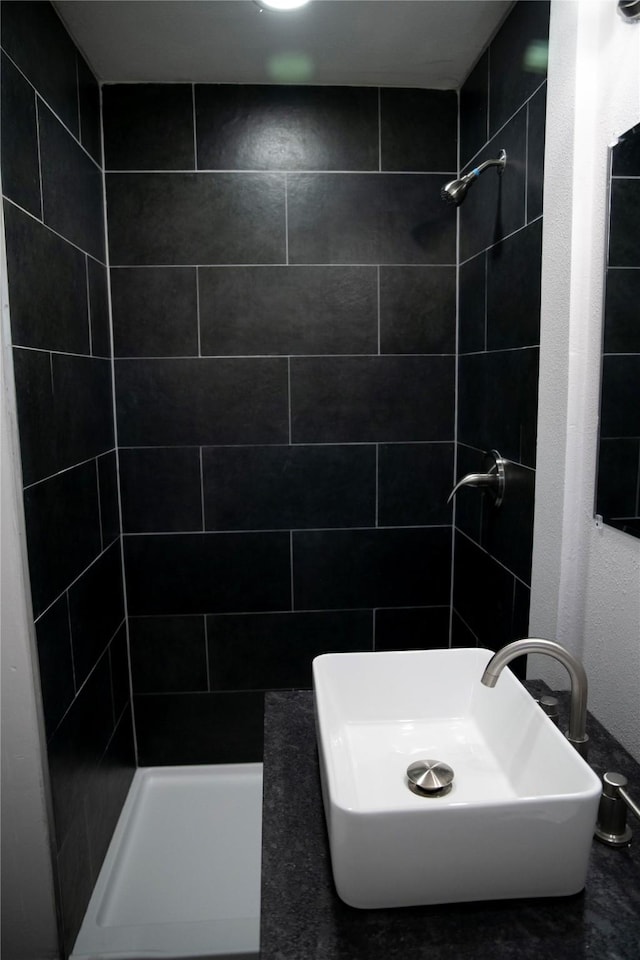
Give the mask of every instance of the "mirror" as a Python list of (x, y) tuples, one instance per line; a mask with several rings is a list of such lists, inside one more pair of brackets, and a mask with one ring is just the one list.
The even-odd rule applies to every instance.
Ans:
[(605, 284), (599, 432), (598, 467), (595, 511), (605, 523), (640, 538), (640, 228), (640, 123), (622, 135), (610, 152), (608, 245)]

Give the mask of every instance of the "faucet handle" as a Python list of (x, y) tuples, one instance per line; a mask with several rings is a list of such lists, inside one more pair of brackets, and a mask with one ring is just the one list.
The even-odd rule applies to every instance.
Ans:
[(595, 832), (595, 838), (608, 845), (618, 847), (627, 845), (631, 841), (632, 831), (626, 822), (627, 808), (640, 819), (640, 808), (626, 791), (627, 779), (624, 775), (614, 772), (606, 772), (603, 777), (603, 792), (601, 798)]
[(448, 504), (463, 486), (482, 487), (488, 490), (496, 507), (500, 506), (504, 498), (505, 484), (505, 461), (496, 449), (485, 455), (485, 459), (489, 465), (486, 473), (475, 473), (467, 474), (456, 483), (447, 500)]

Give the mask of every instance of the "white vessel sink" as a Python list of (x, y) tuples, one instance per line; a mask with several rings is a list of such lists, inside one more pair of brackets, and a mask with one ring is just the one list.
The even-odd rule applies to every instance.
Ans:
[[(321, 778), (335, 884), (340, 898), (355, 908), (377, 908), (479, 900), (570, 895), (583, 889), (601, 789), (600, 780), (507, 668), (493, 690), (481, 685), (480, 678), (492, 652), (481, 648), (426, 651), (330, 654), (315, 658), (313, 668)], [(419, 759), (441, 760), (455, 771), (450, 793), (436, 797), (418, 796), (409, 789), (405, 770)]]

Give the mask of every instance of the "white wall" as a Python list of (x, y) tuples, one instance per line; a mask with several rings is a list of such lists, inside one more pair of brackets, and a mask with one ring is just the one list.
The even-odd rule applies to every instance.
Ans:
[(3, 224), (0, 211), (0, 292), (2, 299), (2, 352), (0, 356), (0, 560), (1, 730), (2, 778), (1, 805), (1, 953), (8, 960), (43, 960), (59, 956), (54, 888), (42, 753), (41, 726), (36, 699), (33, 666), (32, 620), (25, 565), (24, 530), (17, 452), (17, 432), (8, 340), (8, 316)]
[[(623, 22), (611, 0), (553, 0), (551, 7), (545, 187), (539, 423), (530, 634), (556, 638), (584, 660), (590, 683), (589, 706), (593, 714), (640, 760), (640, 540), (609, 527), (597, 530), (593, 516), (598, 416), (603, 289), (607, 211), (608, 148), (622, 132), (640, 121), (640, 25)], [(528, 675), (545, 677), (552, 683), (567, 679), (535, 657)]]

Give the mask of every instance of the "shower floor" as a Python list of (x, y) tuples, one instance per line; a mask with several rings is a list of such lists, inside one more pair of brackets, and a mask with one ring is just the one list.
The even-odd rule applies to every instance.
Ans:
[(245, 960), (258, 957), (259, 937), (262, 796), (262, 764), (229, 765), (138, 768), (99, 876), (70, 960), (149, 957), (209, 957)]

